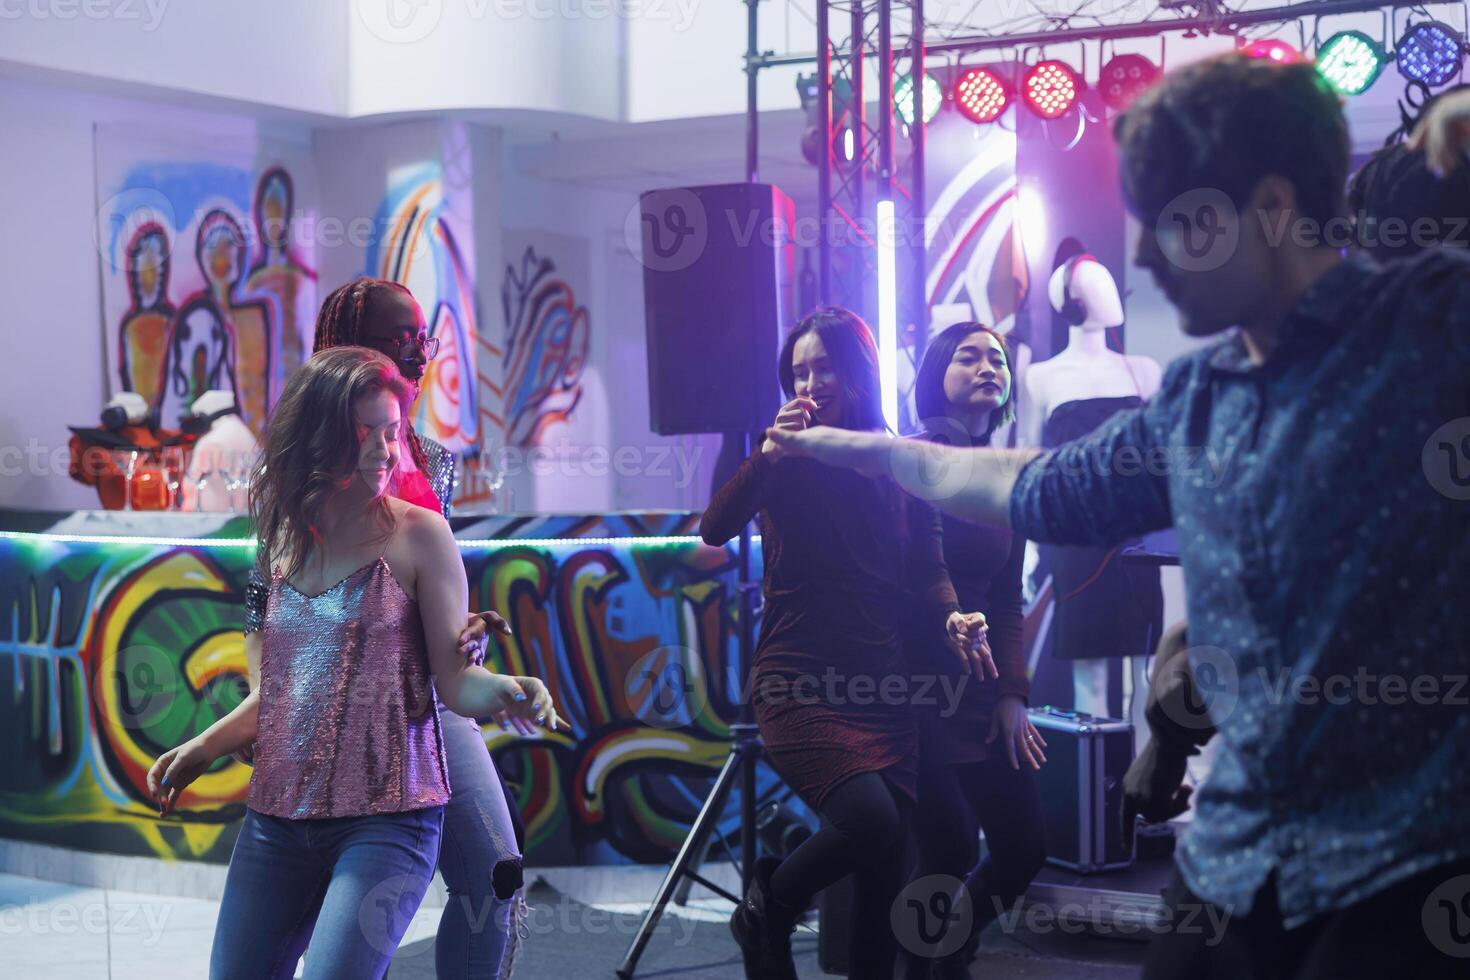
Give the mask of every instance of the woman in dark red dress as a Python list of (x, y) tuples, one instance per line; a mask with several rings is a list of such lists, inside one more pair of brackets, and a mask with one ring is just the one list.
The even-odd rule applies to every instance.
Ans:
[[(896, 948), (888, 914), (902, 883), (904, 829), (917, 789), (917, 731), (901, 647), (901, 622), (906, 593), (917, 592), (925, 620), (959, 644), (979, 641), (979, 618), (961, 614), (941, 558), (937, 514), (893, 483), (803, 459), (772, 460), (767, 441), (714, 497), (701, 522), (701, 535), (709, 544), (724, 544), (759, 513), (763, 547), (765, 608), (749, 687), (765, 748), (781, 777), (825, 819), (825, 826), (782, 862), (762, 857), (749, 895), (730, 922), (751, 980), (793, 978), (789, 934), (816, 892), (852, 872), (857, 877), (849, 963), (851, 978), (892, 977)], [(788, 402), (777, 416), (775, 426), (790, 428), (821, 424), (868, 430), (883, 429), (876, 350), (869, 328), (850, 311), (827, 307), (808, 316), (789, 335), (781, 353), (780, 376)]]
[[(1025, 541), (1006, 528), (976, 525), (945, 515), (942, 522), (944, 559), (961, 607), (985, 614), (988, 629), (987, 640), (999, 678), (963, 677), (941, 631), (918, 619), (906, 624), (906, 652), (918, 673), (948, 675), (959, 696), (952, 702), (917, 706), (920, 730), (919, 803), (912, 826), (920, 857), (914, 880), (940, 875), (934, 884), (964, 880), (970, 904), (973, 937), (1025, 891), (1045, 860), (1041, 806), (1035, 770), (1044, 762), (1044, 741), (1027, 716), (1029, 684), (1022, 642), (1021, 578)], [(1007, 349), (1002, 336), (977, 322), (951, 325), (929, 343), (916, 378), (916, 404), (927, 439), (954, 445), (985, 446), (998, 426), (1014, 418), (1014, 389)], [(935, 936), (925, 949), (906, 949), (905, 980), (969, 978), (970, 936), (957, 934)], [(984, 829), (988, 852), (983, 862), (978, 861), (978, 830)]]

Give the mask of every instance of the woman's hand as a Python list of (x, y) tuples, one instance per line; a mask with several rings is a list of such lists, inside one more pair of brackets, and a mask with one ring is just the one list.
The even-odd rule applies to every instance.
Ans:
[(539, 678), (495, 674), (494, 680), (499, 690), (498, 694), (499, 706), (490, 716), (505, 731), (513, 731), (522, 735), (535, 735), (535, 724), (544, 724), (551, 732), (564, 724), (557, 714), (548, 689)]
[(1046, 759), (1042, 751), (1046, 744), (1040, 733), (1031, 722), (1023, 699), (1013, 694), (1006, 694), (998, 699), (986, 744), (993, 744), (999, 736), (1006, 749), (1013, 768), (1019, 769), (1023, 760), (1033, 769), (1039, 769)]
[[(810, 418), (816, 407), (814, 400), (802, 396), (785, 403), (779, 411), (773, 424), (773, 428), (781, 431), (800, 432), (808, 427)], [(769, 437), (762, 443), (762, 453), (773, 453), (775, 446)]]
[(1470, 91), (1461, 91), (1441, 97), (1416, 127), (1408, 143), (1408, 149), (1425, 152), (1427, 165), (1436, 175), (1442, 178), (1466, 163), (1467, 155), (1470, 151)]
[(952, 612), (945, 623), (951, 649), (960, 659), (966, 673), (973, 675), (982, 682), (999, 676), (987, 639), (988, 624), (983, 613)]
[(166, 816), (184, 789), (204, 772), (216, 759), (205, 747), (202, 739), (196, 737), (166, 752), (157, 759), (147, 773), (147, 784), (149, 792), (160, 807), (159, 816)]
[(515, 678), (526, 695), (536, 724), (542, 724), (550, 731), (555, 731), (561, 728), (570, 727), (558, 716), (549, 690), (541, 679), (528, 676), (520, 676)]
[(891, 467), (891, 454), (897, 441), (883, 433), (857, 431), (828, 426), (818, 426), (799, 431), (776, 427), (767, 430), (767, 438), (763, 448), (775, 459), (790, 457), (809, 457), (830, 465), (846, 467), (871, 476), (889, 474)]
[(494, 632), (504, 636), (512, 636), (512, 630), (508, 622), (499, 614), (493, 611), (471, 612), (466, 625), (458, 637), (458, 653), (472, 664), (481, 665), (486, 657), (489, 634)]

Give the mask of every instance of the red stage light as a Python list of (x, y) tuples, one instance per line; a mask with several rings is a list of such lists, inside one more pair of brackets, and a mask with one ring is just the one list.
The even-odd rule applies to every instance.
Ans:
[(1001, 76), (989, 68), (976, 67), (963, 72), (955, 86), (953, 96), (958, 111), (967, 118), (976, 123), (988, 123), (997, 120), (1008, 106), (1011, 98), (1009, 87)]
[(1122, 110), (1147, 88), (1159, 79), (1160, 69), (1142, 55), (1126, 53), (1114, 56), (1101, 70), (1098, 83), (1104, 103), (1112, 109)]
[(1083, 88), (1083, 82), (1072, 69), (1062, 62), (1049, 60), (1040, 62), (1030, 68), (1025, 75), (1023, 97), (1029, 108), (1041, 118), (1054, 119), (1065, 114), (1074, 106)]
[(1251, 44), (1244, 49), (1246, 55), (1250, 57), (1266, 59), (1280, 63), (1294, 63), (1301, 60), (1302, 54), (1286, 42), (1275, 39), (1264, 39)]

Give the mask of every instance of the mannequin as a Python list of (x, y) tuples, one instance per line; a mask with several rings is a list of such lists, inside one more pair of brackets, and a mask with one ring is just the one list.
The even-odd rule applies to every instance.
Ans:
[[(1124, 323), (1122, 300), (1112, 274), (1094, 257), (1084, 253), (1067, 261), (1054, 272), (1047, 287), (1050, 304), (1069, 321), (1068, 345), (1051, 359), (1031, 365), (1023, 378), (1030, 408), (1023, 417), (1028, 445), (1049, 447), (1086, 435), (1119, 411), (1139, 405), (1157, 393), (1163, 371), (1153, 359), (1109, 350), (1106, 330)], [(1110, 716), (1108, 692), (1109, 658), (1124, 658), (1121, 713), (1141, 716), (1147, 686), (1142, 678), (1147, 654), (1157, 644), (1162, 623), (1162, 594), (1157, 570), (1122, 564), (1109, 549), (1044, 547), (1037, 555), (1045, 554), (1054, 579), (1057, 610), (1053, 624), (1056, 657), (1072, 662), (1074, 709), (1096, 715)], [(1147, 731), (1135, 718), (1136, 731)]]
[[(184, 423), (187, 431), (198, 431), (200, 436), (192, 451), (182, 485), (184, 509), (196, 511), (243, 511), (248, 507), (247, 495), (243, 487), (247, 480), (247, 471), (261, 451), (255, 436), (241, 417), (233, 392), (216, 388), (206, 392), (192, 404), (192, 413)], [(237, 484), (232, 493), (230, 483)]]
[(1032, 410), (1027, 413), (1027, 445), (1041, 445), (1041, 427), (1057, 406), (1073, 400), (1134, 396), (1146, 401), (1157, 392), (1163, 375), (1159, 364), (1149, 357), (1116, 353), (1107, 347), (1106, 330), (1124, 323), (1123, 305), (1116, 283), (1106, 267), (1086, 253), (1057, 268), (1048, 283), (1048, 297), (1053, 309), (1063, 314), (1069, 300), (1075, 301), (1084, 319), (1070, 321), (1067, 347), (1050, 359), (1033, 365), (1026, 373), (1025, 387)]

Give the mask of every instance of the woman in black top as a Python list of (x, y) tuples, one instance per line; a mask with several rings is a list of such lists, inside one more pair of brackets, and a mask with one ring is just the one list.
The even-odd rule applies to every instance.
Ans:
[[(917, 789), (917, 732), (909, 697), (894, 686), (908, 681), (901, 648), (901, 622), (906, 590), (917, 593), (924, 623), (959, 642), (979, 641), (979, 618), (961, 615), (940, 556), (938, 516), (887, 478), (877, 479), (803, 459), (772, 460), (766, 442), (715, 496), (702, 518), (701, 535), (709, 545), (724, 544), (759, 513), (763, 547), (765, 608), (749, 688), (766, 751), (785, 782), (826, 819), (826, 825), (782, 862), (762, 858), (748, 899), (737, 909), (731, 923), (751, 980), (794, 978), (789, 934), (816, 892), (852, 872), (856, 877), (849, 976), (891, 979), (897, 949), (888, 915), (902, 883), (903, 829)], [(876, 347), (866, 324), (848, 310), (826, 307), (805, 318), (786, 339), (779, 366), (784, 391), (791, 399), (775, 420), (778, 427), (799, 428), (814, 424), (882, 430)]]
[[(906, 980), (968, 977), (969, 939), (1025, 891), (1044, 861), (1041, 808), (1035, 771), (1044, 761), (1044, 741), (1026, 716), (1029, 683), (1022, 641), (1021, 572), (1025, 541), (1006, 528), (971, 524), (946, 515), (943, 519), (943, 556), (961, 607), (983, 612), (998, 679), (963, 677), (940, 632), (921, 620), (907, 623), (906, 652), (916, 673), (950, 675), (963, 686), (957, 701), (918, 705), (920, 733), (919, 801), (913, 825), (920, 858), (914, 881), (934, 875), (936, 888), (964, 879), (974, 925), (968, 937), (957, 932), (906, 944)], [(930, 341), (916, 378), (916, 404), (927, 439), (957, 445), (988, 445), (995, 428), (1014, 417), (1015, 398), (1007, 347), (999, 334), (973, 321), (951, 326)], [(978, 864), (978, 829), (985, 831), (988, 856)]]

